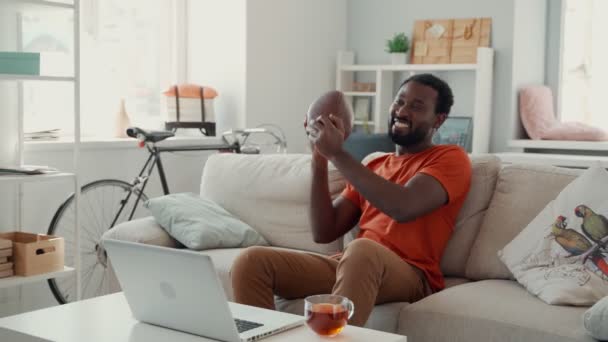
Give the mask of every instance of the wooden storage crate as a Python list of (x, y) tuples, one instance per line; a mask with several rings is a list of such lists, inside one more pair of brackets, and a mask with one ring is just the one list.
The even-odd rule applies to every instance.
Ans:
[(64, 242), (63, 238), (48, 235), (19, 232), (0, 233), (0, 239), (7, 239), (12, 241), (13, 245), (13, 254), (12, 259), (14, 266), (14, 274), (20, 276), (30, 276), (57, 271), (63, 270), (64, 266)]
[(12, 246), (13, 244), (11, 240), (4, 239), (0, 239), (0, 279), (12, 276), (14, 273), (12, 259), (13, 250)]

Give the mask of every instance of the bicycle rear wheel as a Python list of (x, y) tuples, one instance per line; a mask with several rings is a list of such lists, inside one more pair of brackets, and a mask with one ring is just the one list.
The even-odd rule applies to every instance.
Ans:
[[(90, 298), (114, 292), (118, 290), (112, 288), (112, 275), (107, 263), (107, 255), (104, 249), (100, 247), (100, 241), (103, 234), (112, 227), (112, 223), (118, 212), (125, 202), (124, 208), (114, 225), (127, 221), (138, 197), (140, 190), (135, 188), (129, 183), (119, 180), (100, 180), (84, 185), (81, 190), (80, 205), (80, 226), (82, 294), (82, 299)], [(64, 237), (65, 241), (65, 265), (74, 266), (74, 228), (75, 212), (74, 193), (60, 207), (55, 214), (48, 229), (48, 234)], [(76, 299), (76, 275), (48, 280), (52, 293), (61, 305)], [(143, 203), (148, 199), (146, 195), (142, 193), (134, 213), (133, 219), (148, 216), (147, 210), (143, 207)]]

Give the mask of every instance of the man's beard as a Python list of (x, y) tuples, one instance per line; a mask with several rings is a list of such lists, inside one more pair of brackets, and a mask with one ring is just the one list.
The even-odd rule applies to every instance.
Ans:
[(396, 144), (401, 146), (406, 147), (414, 146), (422, 142), (426, 137), (428, 132), (421, 127), (417, 127), (412, 130), (411, 121), (409, 124), (409, 132), (406, 134), (393, 133), (393, 125), (396, 120), (392, 115), (389, 121), (388, 134), (392, 141)]

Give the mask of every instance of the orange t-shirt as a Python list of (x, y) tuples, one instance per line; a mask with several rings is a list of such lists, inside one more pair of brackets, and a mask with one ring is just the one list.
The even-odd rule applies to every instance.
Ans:
[(469, 190), (471, 178), (471, 163), (465, 151), (456, 145), (437, 145), (417, 154), (404, 156), (397, 156), (393, 153), (379, 157), (368, 163), (367, 167), (384, 178), (397, 184), (404, 185), (416, 174), (421, 173), (432, 176), (441, 183), (448, 195), (448, 203), (430, 213), (406, 223), (399, 223), (374, 207), (349, 183), (341, 194), (359, 207), (362, 212), (359, 223), (361, 229), (357, 238), (367, 238), (382, 244), (396, 253), (405, 261), (417, 267), (423, 271), (432, 290), (437, 291), (444, 288), (444, 280), (440, 268), (440, 261), (455, 224), (456, 218)]

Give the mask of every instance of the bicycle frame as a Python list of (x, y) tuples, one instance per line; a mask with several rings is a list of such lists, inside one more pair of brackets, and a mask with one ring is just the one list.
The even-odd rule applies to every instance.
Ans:
[(134, 191), (139, 188), (136, 201), (131, 210), (128, 220), (132, 219), (139, 202), (144, 191), (151, 176), (155, 166), (158, 170), (162, 188), (164, 195), (168, 195), (170, 192), (167, 182), (161, 158), (161, 153), (166, 152), (208, 151), (215, 150), (222, 152), (240, 153), (241, 149), (240, 142), (236, 141), (231, 144), (226, 143), (222, 144), (199, 146), (160, 147), (153, 143), (149, 142), (145, 145), (150, 154), (147, 160), (141, 169), (138, 175), (132, 183), (131, 192), (130, 190), (122, 201), (121, 199), (121, 205), (109, 228), (113, 227), (120, 216)]

